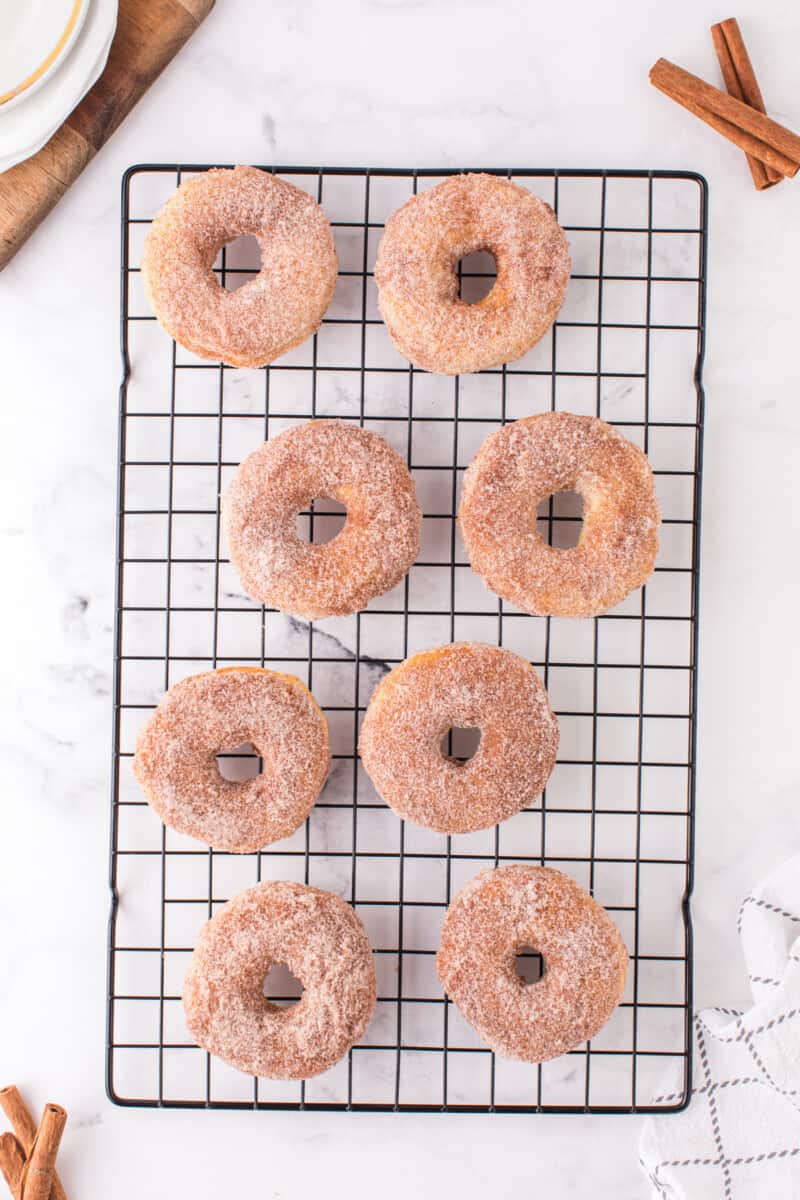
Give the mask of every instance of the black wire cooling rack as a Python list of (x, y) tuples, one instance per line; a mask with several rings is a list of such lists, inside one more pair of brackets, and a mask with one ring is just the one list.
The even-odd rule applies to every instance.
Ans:
[[(707, 199), (704, 179), (684, 172), (498, 170), (552, 204), (571, 243), (573, 274), (564, 306), (552, 331), (524, 358), (499, 370), (453, 379), (415, 370), (396, 352), (378, 315), (372, 267), (383, 221), (404, 201), (451, 171), (273, 168), (320, 200), (333, 226), (340, 266), (339, 286), (318, 335), (265, 370), (240, 370), (201, 361), (174, 344), (154, 319), (142, 295), (138, 261), (147, 225), (180, 180), (207, 167), (155, 165), (128, 170), (123, 185), (121, 333), (124, 374), (121, 395), (107, 1067), (108, 1094), (117, 1104), (179, 1107), (551, 1112), (665, 1111), (688, 1101), (691, 1071), (691, 925), (697, 626)], [(550, 408), (601, 415), (647, 451), (656, 475), (664, 519), (658, 564), (650, 583), (605, 616), (583, 622), (529, 617), (489, 593), (469, 568), (454, 520), (462, 473), (487, 434), (506, 421)], [(323, 415), (353, 420), (386, 436), (410, 462), (425, 515), (421, 554), (403, 583), (356, 616), (306, 623), (260, 608), (245, 597), (228, 561), (219, 520), (219, 497), (240, 460), (265, 438), (294, 423)], [(253, 1080), (193, 1046), (181, 1014), (182, 979), (198, 930), (225, 899), (267, 877), (292, 879), (337, 891), (355, 905), (373, 944), (380, 989), (375, 1017), (365, 1037), (336, 1068), (305, 1084)], [(531, 660), (545, 680), (561, 729), (559, 760), (541, 804), (486, 832), (451, 838), (404, 824), (378, 799), (355, 754), (359, 724), (374, 685), (387, 669), (419, 649), (459, 638), (502, 644)], [(569, 873), (612, 913), (632, 955), (626, 995), (610, 1022), (591, 1043), (541, 1067), (505, 1061), (488, 1051), (441, 991), (433, 963), (448, 900), (478, 870), (509, 861), (545, 862)], [(162, 827), (135, 785), (130, 766), (137, 730), (167, 688), (188, 674), (234, 663), (253, 663), (295, 673), (312, 688), (330, 723), (334, 756), (332, 776), (303, 830), (253, 856), (218, 853)], [(241, 239), (222, 251), (217, 267), (223, 285), (235, 286), (259, 269), (254, 248)], [(556, 496), (540, 514), (543, 535), (563, 546), (581, 516), (568, 497)], [(485, 291), (492, 261), (471, 256), (460, 265), (465, 299)], [(343, 518), (321, 501), (300, 518), (311, 538), (332, 534)], [(250, 748), (223, 747), (222, 771), (254, 773)], [(266, 994), (289, 1003), (296, 991), (269, 978)]]

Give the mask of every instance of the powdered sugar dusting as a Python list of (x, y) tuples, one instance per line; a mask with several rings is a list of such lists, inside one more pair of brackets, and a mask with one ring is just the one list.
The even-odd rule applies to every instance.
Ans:
[[(461, 374), (490, 368), (523, 356), (543, 335), (554, 320), (564, 298), (571, 267), (568, 242), (548, 204), (512, 182), (486, 174), (455, 175), (411, 199), (389, 218), (379, 247), (375, 270), (381, 313), (399, 350), (417, 366), (443, 374)], [(491, 251), (497, 263), (496, 283), (488, 295), (473, 305), (459, 299), (456, 267), (461, 257), (478, 250)]]
[[(183, 998), (188, 1028), (200, 1046), (242, 1071), (267, 1079), (303, 1079), (319, 1074), (337, 1062), (365, 1032), (376, 1003), (376, 981), (370, 946), (363, 925), (350, 905), (332, 893), (294, 882), (268, 882), (244, 891), (224, 906), (201, 930), (185, 980)], [(299, 1003), (285, 1010), (263, 996), (263, 984), (271, 966), (284, 963), (305, 988)]]
[[(611, 1016), (624, 991), (628, 957), (621, 935), (608, 914), (568, 876), (549, 868), (515, 864), (480, 873), (456, 895), (447, 912), (436, 964), (443, 987), (484, 1041), (502, 1056), (529, 1062), (540, 1062), (563, 1054), (595, 1035)], [(538, 982), (526, 986), (516, 972), (515, 955), (527, 944), (544, 958), (544, 974)]]
[[(223, 500), (222, 513), (232, 561), (248, 596), (288, 613), (309, 619), (356, 612), (400, 581), (418, 554), (422, 520), (413, 481), (404, 461), (381, 436), (345, 421), (319, 420), (295, 427), (266, 442), (241, 464)], [(297, 537), (296, 514), (318, 496), (336, 500), (347, 507), (347, 521), (338, 535), (325, 545), (314, 545)]]
[[(601, 419), (562, 412), (549, 412), (518, 420), (489, 435), (466, 471), (458, 519), (472, 567), (495, 593), (533, 614), (583, 617), (600, 614), (621, 601), (631, 591), (645, 583), (653, 569), (658, 548), (659, 509), (652, 470), (644, 453)], [(577, 547), (556, 550), (545, 543), (536, 530), (537, 505), (555, 492), (575, 489), (584, 500), (583, 528)]]
[[(278, 177), (247, 165), (228, 170), (210, 170), (183, 182), (153, 222), (144, 244), (141, 280), (157, 317), (176, 341), (199, 356), (239, 366), (263, 366), (314, 334), (334, 293), (338, 266), (330, 226), (321, 208), (311, 196)], [(257, 276), (232, 293), (221, 286), (210, 269), (222, 245), (245, 233), (258, 238), (263, 266)]]
[[(359, 750), (366, 769), (382, 798), (401, 816), (417, 824), (448, 833), (468, 832), (490, 827), (533, 803), (540, 795), (553, 768), (558, 746), (558, 726), (539, 677), (527, 661), (504, 649), (478, 643), (456, 643), (414, 655), (382, 679), (370, 701), (361, 732)], [(443, 757), (440, 746), (443, 735), (452, 727), (480, 727), (482, 737), (475, 755), (464, 765)]]
[[(308, 690), (297, 678), (262, 669), (238, 668), (195, 675), (175, 684), (165, 695), (138, 737), (133, 769), (147, 799), (167, 826), (199, 839), (218, 851), (251, 852), (291, 834), (303, 823), (323, 786), (331, 763), (327, 721)], [(263, 772), (255, 778), (238, 783), (221, 778), (215, 755), (249, 742), (263, 760)]]

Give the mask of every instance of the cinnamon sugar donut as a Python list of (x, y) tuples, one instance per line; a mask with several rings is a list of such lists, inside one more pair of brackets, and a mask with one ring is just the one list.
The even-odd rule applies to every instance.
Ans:
[[(170, 688), (138, 736), (133, 767), (147, 799), (166, 826), (199, 839), (218, 851), (251, 852), (291, 834), (304, 822), (326, 780), (331, 761), (327, 721), (308, 690), (296, 677), (260, 668), (233, 667), (187, 677)], [(263, 761), (263, 771), (255, 778), (237, 782), (222, 778), (215, 756), (249, 742)]]
[[(530, 1062), (542, 1062), (569, 1051), (595, 1035), (609, 1019), (624, 991), (628, 957), (620, 932), (607, 913), (568, 876), (549, 868), (517, 864), (481, 872), (458, 893), (447, 910), (436, 965), (443, 987), (470, 1024), (493, 1050), (504, 1057)], [(515, 957), (526, 945), (541, 953), (545, 965), (539, 981), (527, 985), (516, 971)]]
[[(183, 181), (153, 222), (145, 241), (141, 267), (143, 287), (157, 317), (176, 342), (197, 355), (236, 366), (257, 367), (269, 363), (316, 332), (333, 295), (337, 277), (337, 260), (329, 222), (313, 197), (270, 173), (246, 165), (231, 169), (211, 170)], [(221, 247), (241, 235), (254, 235), (260, 244), (261, 272), (235, 291), (225, 290), (211, 269)]]
[[(551, 326), (562, 303), (571, 270), (568, 242), (550, 207), (527, 190), (507, 180), (486, 174), (458, 174), (408, 200), (387, 222), (378, 250), (375, 269), (380, 311), (396, 346), (415, 366), (443, 374), (464, 374), (497, 366), (524, 355)], [(465, 255), (481, 250), (490, 252), (496, 260), (496, 281), (489, 294), (473, 305), (460, 299), (456, 266)]]
[[(656, 564), (660, 515), (652, 470), (644, 453), (601, 419), (562, 412), (549, 412), (521, 419), (489, 435), (466, 471), (458, 520), (473, 570), (482, 577), (489, 588), (523, 610), (540, 615), (584, 617), (604, 613), (646, 582)], [(565, 549), (552, 548), (536, 532), (537, 505), (555, 492), (576, 490), (583, 499), (583, 525), (578, 545)]]
[[(356, 425), (338, 420), (315, 420), (289, 429), (262, 445), (241, 464), (223, 499), (222, 512), (231, 560), (249, 597), (307, 620), (356, 612), (400, 581), (418, 555), (422, 518), (413, 481), (404, 460), (382, 437)], [(300, 539), (296, 531), (296, 515), (316, 497), (338, 500), (348, 509), (345, 525), (332, 541), (318, 546)]]
[[(291, 882), (271, 881), (246, 890), (224, 905), (201, 930), (184, 983), (183, 1000), (188, 1029), (201, 1047), (250, 1075), (274, 1079), (305, 1079), (325, 1071), (345, 1055), (349, 1048), (362, 1037), (371, 1019), (376, 999), (376, 981), (370, 945), (363, 926), (352, 907), (333, 893)], [(285, 964), (304, 986), (299, 1003), (285, 1009), (266, 999), (263, 989), (266, 977), (274, 964)]]
[[(362, 727), (359, 749), (365, 768), (382, 798), (403, 818), (444, 833), (463, 833), (488, 828), (533, 803), (540, 795), (553, 768), (558, 745), (558, 728), (543, 685), (532, 666), (524, 659), (504, 649), (478, 643), (456, 643), (415, 654), (384, 677), (372, 695)], [(440, 743), (451, 727), (478, 728), (482, 736), (476, 753), (464, 764), (446, 756)]]

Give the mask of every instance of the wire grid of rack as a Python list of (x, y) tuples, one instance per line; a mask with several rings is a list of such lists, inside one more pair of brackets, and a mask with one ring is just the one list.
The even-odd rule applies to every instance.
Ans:
[[(552, 204), (570, 240), (574, 269), (564, 306), (551, 332), (526, 357), (501, 369), (455, 379), (416, 371), (396, 352), (378, 315), (372, 267), (383, 221), (399, 204), (452, 171), (272, 168), (320, 200), (333, 226), (340, 268), (338, 289), (318, 335), (266, 369), (250, 372), (207, 363), (175, 346), (154, 319), (142, 295), (138, 264), (147, 225), (177, 184), (205, 166), (133, 167), (124, 177), (122, 215), (122, 354), (118, 562), (107, 1063), (108, 1095), (120, 1104), (191, 1107), (464, 1111), (629, 1112), (680, 1108), (688, 1100), (691, 1072), (691, 930), (697, 626), (707, 196), (703, 178), (683, 172), (498, 170)], [(653, 579), (607, 615), (585, 622), (530, 617), (489, 593), (469, 568), (454, 520), (462, 472), (489, 431), (520, 416), (553, 408), (601, 415), (649, 452), (665, 520)], [(259, 442), (294, 423), (325, 415), (354, 420), (385, 435), (409, 461), (425, 516), (421, 555), (402, 584), (357, 616), (305, 623), (260, 607), (245, 597), (228, 561), (219, 519), (219, 496), (237, 465)], [(181, 1013), (181, 981), (199, 928), (231, 895), (267, 878), (287, 878), (334, 890), (353, 903), (370, 934), (378, 978), (378, 1007), (366, 1036), (336, 1068), (300, 1084), (243, 1076), (192, 1044)], [(465, 638), (497, 643), (525, 655), (543, 676), (561, 727), (559, 760), (540, 804), (489, 831), (450, 838), (400, 822), (375, 793), (355, 753), (359, 724), (375, 682), (392, 666), (425, 646)], [(305, 826), (292, 837), (252, 855), (223, 855), (162, 827), (136, 787), (130, 770), (136, 732), (166, 689), (187, 674), (239, 662), (294, 672), (312, 688), (330, 723), (334, 761), (331, 778)], [(433, 963), (448, 900), (478, 870), (511, 861), (544, 863), (568, 872), (612, 912), (632, 956), (626, 992), (612, 1019), (591, 1043), (542, 1066), (508, 1062), (491, 1054), (442, 993)], [(540, 512), (540, 529), (554, 545), (569, 544), (581, 515), (570, 496), (555, 496)], [(226, 287), (246, 279), (259, 268), (254, 248), (239, 240), (223, 250), (215, 268)], [(307, 536), (324, 541), (343, 520), (323, 498), (298, 518)], [(493, 261), (471, 256), (459, 265), (465, 299), (485, 292)], [(222, 747), (221, 770), (253, 774), (247, 748)], [(284, 981), (284, 1002), (298, 994)]]

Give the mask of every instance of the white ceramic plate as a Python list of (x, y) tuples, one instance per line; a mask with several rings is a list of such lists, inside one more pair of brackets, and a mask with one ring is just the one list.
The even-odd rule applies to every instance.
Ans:
[(82, 29), (91, 0), (0, 0), (0, 28), (2, 35), (0, 42), (0, 107), (11, 107), (39, 88), (69, 53)]
[[(46, 132), (38, 137), (35, 142), (25, 149), (17, 149), (12, 153), (6, 156), (0, 155), (0, 174), (22, 161), (32, 156), (46, 144), (62, 123), (62, 119), (58, 119), (53, 126), (48, 128)], [(84, 95), (88, 92), (101, 75), (106, 63), (113, 35), (104, 47), (88, 80), (84, 89)], [(82, 97), (78, 97), (77, 105)]]
[(45, 144), (98, 78), (104, 68), (116, 27), (118, 0), (90, 0), (83, 26), (67, 56), (61, 59), (57, 70), (51, 71), (36, 90), (25, 95), (9, 108), (5, 105), (0, 106), (0, 170), (5, 170), (35, 153)]

